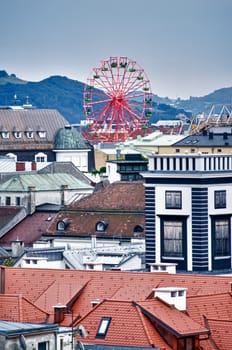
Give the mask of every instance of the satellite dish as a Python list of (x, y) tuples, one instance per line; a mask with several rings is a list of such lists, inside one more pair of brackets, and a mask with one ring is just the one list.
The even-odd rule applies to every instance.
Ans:
[(79, 334), (82, 338), (86, 338), (87, 336), (87, 332), (84, 327), (83, 325), (79, 325), (77, 329), (77, 330)]
[(27, 349), (26, 340), (24, 336), (25, 335), (20, 335), (19, 341), (21, 346), (23, 350), (26, 350)]
[(79, 341), (76, 343), (76, 349), (74, 350), (85, 350), (85, 348), (83, 344)]

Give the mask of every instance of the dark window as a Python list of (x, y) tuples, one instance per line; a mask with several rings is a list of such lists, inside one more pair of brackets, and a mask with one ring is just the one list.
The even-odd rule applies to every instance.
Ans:
[(180, 152), (180, 149), (176, 149), (175, 152), (178, 153)]
[(193, 336), (192, 338), (188, 337), (190, 338), (186, 338), (178, 339), (177, 342), (178, 342), (177, 345), (177, 350), (194, 350), (195, 348), (194, 344), (194, 340)]
[(230, 255), (230, 251), (229, 228), (229, 218), (226, 218), (222, 219), (216, 219), (215, 222), (215, 246), (216, 244), (215, 251), (217, 257), (218, 257)]
[(142, 233), (144, 230), (144, 226), (142, 225), (136, 225), (134, 228), (134, 233)]
[(21, 198), (20, 197), (16, 197), (16, 206), (20, 206), (21, 204)]
[(6, 197), (5, 200), (6, 205), (11, 205), (11, 197)]
[(110, 324), (111, 318), (109, 317), (103, 317), (101, 320), (96, 336), (98, 338), (105, 338), (106, 335)]
[(68, 227), (71, 222), (72, 221), (68, 219), (65, 219), (58, 221), (57, 226), (57, 230), (59, 231), (63, 231)]
[(38, 345), (38, 350), (49, 350), (49, 342), (47, 341), (43, 342), (39, 342)]
[(215, 209), (224, 208), (226, 208), (226, 191), (224, 190), (220, 191), (215, 191)]
[(108, 225), (108, 223), (104, 221), (101, 221), (97, 223), (96, 226), (96, 231), (99, 232), (104, 232), (106, 229)]
[(183, 221), (170, 221), (168, 220), (163, 222), (163, 252), (164, 256), (169, 257), (183, 257), (184, 252), (183, 245)]
[(166, 191), (165, 194), (165, 201), (166, 209), (181, 209), (182, 207), (182, 195), (181, 191)]

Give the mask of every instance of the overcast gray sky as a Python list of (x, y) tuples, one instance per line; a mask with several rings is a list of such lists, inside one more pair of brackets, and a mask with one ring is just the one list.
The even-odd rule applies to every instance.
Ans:
[(219, 88), (232, 86), (232, 28), (231, 24), (232, 12), (232, 0), (0, 0), (0, 70), (6, 70), (10, 74), (14, 73), (19, 77), (26, 80), (37, 81), (53, 75), (60, 75), (84, 82), (91, 73), (92, 68), (99, 66), (101, 61), (113, 56), (125, 56), (137, 62), (145, 71), (152, 84), (152, 92), (161, 96), (188, 98), (190, 96), (203, 96)]

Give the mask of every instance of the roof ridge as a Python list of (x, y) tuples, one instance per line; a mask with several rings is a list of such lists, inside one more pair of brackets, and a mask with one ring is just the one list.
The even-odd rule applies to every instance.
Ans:
[(137, 303), (132, 302), (132, 305), (134, 305), (138, 313), (140, 319), (143, 326), (143, 328), (144, 330), (149, 343), (153, 348), (155, 345), (151, 338), (150, 333), (144, 321), (144, 316), (141, 310), (141, 309)]

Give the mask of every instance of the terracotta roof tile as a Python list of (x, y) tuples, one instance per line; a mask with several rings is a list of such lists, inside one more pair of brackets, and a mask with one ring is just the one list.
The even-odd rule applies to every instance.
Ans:
[(6, 295), (8, 294), (2, 295), (1, 293), (0, 298), (0, 319), (5, 320), (19, 322), (35, 322), (35, 319), (37, 323), (47, 322), (48, 314), (33, 304), (31, 302), (21, 295)]
[(213, 340), (216, 345), (218, 349), (227, 350), (231, 350), (232, 346), (232, 322), (227, 320), (223, 320), (211, 319), (208, 322), (209, 328), (213, 335)]
[(144, 195), (144, 186), (142, 181), (135, 182), (115, 182), (97, 192), (95, 192), (90, 196), (84, 198), (79, 201), (75, 202), (70, 205), (70, 208), (83, 209), (102, 209), (106, 210), (108, 209), (129, 210), (144, 211), (145, 202)]
[[(57, 223), (62, 220), (66, 219), (71, 221), (66, 230), (65, 231), (65, 235), (71, 235), (86, 236), (91, 237), (94, 233), (98, 237), (105, 237), (118, 236), (122, 235), (124, 237), (144, 237), (144, 232), (139, 233), (135, 233), (135, 228), (138, 224), (144, 227), (144, 214), (122, 213), (99, 213), (86, 211), (82, 212), (61, 211), (47, 230), (47, 234), (52, 235), (60, 235), (61, 231), (57, 231)], [(96, 231), (96, 224), (100, 221), (105, 221), (108, 225), (105, 231), (101, 233)]]
[[(57, 223), (65, 218), (71, 221), (63, 234), (70, 235), (90, 236), (97, 233), (97, 237), (118, 236), (122, 235), (124, 237), (134, 237), (134, 230), (137, 225), (145, 226), (144, 217), (144, 189), (143, 182), (139, 181), (137, 182), (116, 182), (80, 200), (75, 202), (61, 210), (46, 232), (50, 235), (59, 235), (63, 233), (57, 230)], [(104, 221), (108, 223), (106, 230), (102, 233), (96, 232), (96, 224), (100, 221)], [(142, 232), (140, 237), (144, 237), (144, 232)]]
[[(168, 350), (171, 349), (165, 342), (149, 321), (132, 302), (126, 301), (116, 301), (104, 300), (75, 325), (82, 324), (88, 333), (88, 336), (85, 340), (86, 343), (92, 343), (108, 345), (112, 344), (116, 346), (131, 346), (131, 345), (139, 347), (164, 347)], [(110, 324), (104, 339), (98, 338), (97, 335), (98, 328), (103, 317), (110, 317), (111, 319)]]
[(200, 324), (193, 320), (187, 315), (183, 312), (178, 310), (172, 306), (169, 305), (156, 298), (142, 302), (137, 303), (146, 313), (148, 313), (157, 319), (163, 324), (165, 324), (167, 328), (172, 329), (174, 334), (177, 334), (178, 337), (197, 334), (208, 334), (208, 330)]
[[(92, 302), (97, 299), (101, 302), (106, 300), (115, 305), (121, 301), (128, 306), (133, 301), (156, 318), (171, 328), (178, 334), (182, 335), (188, 332), (204, 332), (209, 326), (212, 339), (201, 341), (204, 350), (210, 350), (215, 349), (213, 341), (219, 344), (223, 341), (223, 334), (215, 334), (216, 326), (215, 319), (226, 324), (232, 323), (231, 312), (232, 297), (230, 291), (232, 276), (195, 275), (191, 274), (175, 274), (144, 272), (98, 271), (65, 270), (29, 268), (0, 267), (0, 282), (4, 283), (0, 287), (5, 294), (20, 294), (29, 301), (52, 315), (54, 304), (58, 302), (68, 304), (72, 307), (74, 317), (86, 317), (92, 310)], [(153, 289), (160, 287), (187, 287), (187, 314), (182, 313), (156, 300), (153, 295)], [(70, 315), (65, 317), (63, 325), (70, 325)], [(10, 309), (8, 314), (12, 319), (15, 311)], [(93, 321), (90, 327), (96, 327)], [(126, 320), (125, 314), (121, 319)], [(129, 329), (133, 336), (133, 329)], [(130, 340), (131, 334), (128, 334)]]

